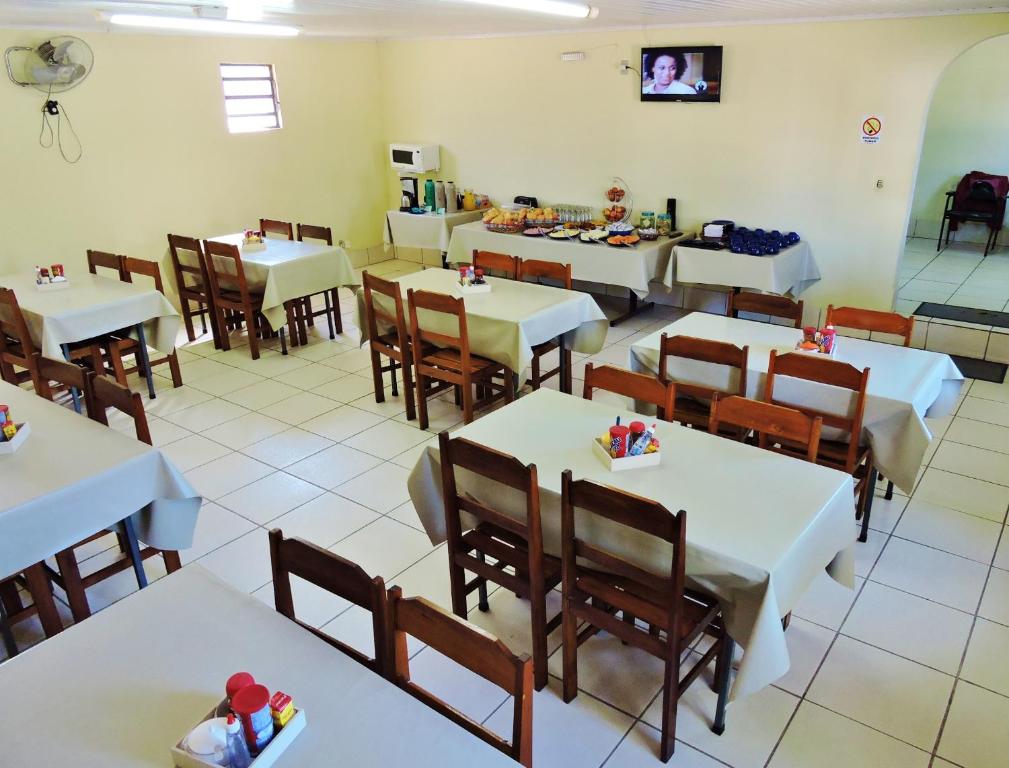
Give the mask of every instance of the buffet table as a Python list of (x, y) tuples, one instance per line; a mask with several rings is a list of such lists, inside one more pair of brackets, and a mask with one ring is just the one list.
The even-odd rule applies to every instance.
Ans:
[(602, 243), (592, 244), (566, 240), (554, 240), (548, 237), (528, 237), (518, 233), (512, 234), (491, 232), (479, 221), (454, 228), (448, 252), (449, 264), (470, 263), (474, 249), (497, 252), (528, 259), (532, 259), (571, 264), (573, 278), (577, 280), (626, 287), (630, 292), (630, 304), (628, 312), (610, 322), (614, 325), (650, 307), (652, 303), (638, 304), (639, 299), (644, 299), (649, 293), (649, 281), (662, 279), (667, 270), (675, 243), (693, 236), (688, 233), (676, 238), (660, 238), (654, 242), (642, 241), (633, 247), (616, 248)]
[[(923, 417), (941, 417), (951, 412), (956, 403), (964, 379), (949, 355), (849, 337), (838, 337), (835, 358), (861, 369), (870, 368), (863, 429), (873, 451), (874, 462), (879, 471), (909, 495), (932, 435)], [(654, 373), (658, 370), (661, 333), (691, 336), (748, 347), (747, 397), (762, 399), (770, 351), (792, 352), (803, 331), (783, 326), (694, 312), (634, 344), (628, 353), (631, 370)], [(814, 382), (785, 377), (775, 384), (775, 397), (827, 412), (848, 413), (851, 393)], [(669, 358), (668, 372), (669, 378), (725, 389), (729, 386), (727, 367), (679, 358)]]
[[(687, 578), (690, 585), (719, 598), (729, 634), (745, 648), (731, 694), (734, 699), (757, 691), (789, 671), (789, 654), (781, 621), (824, 568), (841, 583), (851, 588), (854, 574), (853, 478), (841, 472), (663, 421), (657, 422), (656, 435), (662, 444), (660, 466), (611, 473), (595, 455), (591, 444), (619, 414), (624, 424), (637, 417), (608, 405), (542, 388), (453, 432), (453, 437), (463, 437), (536, 465), (539, 479), (544, 552), (560, 555), (560, 491), (562, 471), (570, 468), (575, 479), (590, 479), (661, 503), (672, 512), (687, 510)], [(445, 541), (446, 535), (438, 448), (427, 447), (407, 480), (411, 499), (433, 544)], [(584, 537), (655, 573), (668, 572), (671, 551), (651, 537), (602, 520)], [(505, 514), (524, 520), (527, 512), (524, 494), (462, 471), (457, 477), (460, 492)]]
[(172, 764), (169, 749), (223, 698), (225, 681), (234, 671), (247, 670), (272, 690), (286, 691), (306, 717), (306, 726), (272, 765), (281, 768), (436, 766), (454, 768), (518, 766), (512, 759), (252, 596), (241, 593), (194, 563), (113, 605), (97, 615), (0, 666), (0, 687), (18, 700), (0, 719), (0, 741), (4, 766), (78, 766), (82, 768), (163, 768)]
[(781, 295), (788, 293), (796, 297), (819, 280), (821, 275), (807, 242), (801, 241), (773, 255), (757, 256), (733, 253), (729, 249), (713, 250), (677, 245), (666, 267), (662, 282), (672, 288), (675, 282), (726, 286), (737, 289), (744, 288)]
[(448, 251), (452, 232), (455, 227), (471, 222), (480, 220), (484, 212), (483, 210), (457, 212), (441, 214), (436, 213), (414, 214), (397, 210), (387, 211), (384, 233), (384, 243), (388, 245), (435, 250), (443, 253)]

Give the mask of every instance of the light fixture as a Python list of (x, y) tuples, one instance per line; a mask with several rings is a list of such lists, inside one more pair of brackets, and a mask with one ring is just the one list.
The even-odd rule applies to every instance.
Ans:
[(462, 0), (460, 1), (494, 6), (516, 10), (536, 12), (575, 18), (596, 18), (599, 9), (584, 3), (570, 2), (559, 0)]
[(296, 36), (301, 32), (297, 27), (232, 21), (208, 18), (123, 14), (113, 14), (108, 17), (110, 24), (139, 28), (160, 29), (217, 34), (286, 37)]
[(259, 0), (228, 0), (226, 14), (226, 18), (231, 21), (254, 22), (262, 22), (264, 15), (263, 5)]

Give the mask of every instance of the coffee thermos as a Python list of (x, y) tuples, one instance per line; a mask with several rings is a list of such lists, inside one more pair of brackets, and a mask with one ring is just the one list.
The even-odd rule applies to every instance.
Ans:
[(444, 181), (438, 180), (435, 183), (435, 199), (436, 203), (435, 208), (436, 211), (441, 210), (446, 208), (446, 197)]
[(446, 212), (453, 213), (458, 211), (458, 199), (456, 189), (455, 181), (445, 181), (444, 188)]
[(426, 179), (424, 186), (424, 206), (432, 210), (436, 209), (436, 204), (435, 185), (433, 179)]

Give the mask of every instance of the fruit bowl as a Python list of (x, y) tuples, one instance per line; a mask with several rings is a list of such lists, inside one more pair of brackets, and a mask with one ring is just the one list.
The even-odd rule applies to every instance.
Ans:
[(624, 190), (615, 185), (606, 191), (606, 196), (609, 201), (617, 203), (623, 199), (626, 193)]

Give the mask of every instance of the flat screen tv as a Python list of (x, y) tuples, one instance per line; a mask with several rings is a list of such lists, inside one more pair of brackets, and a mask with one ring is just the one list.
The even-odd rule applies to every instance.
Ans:
[(662, 46), (642, 49), (641, 62), (641, 101), (719, 102), (722, 84), (722, 46)]

